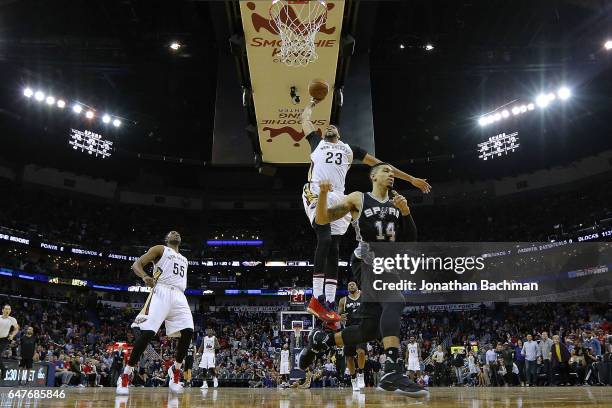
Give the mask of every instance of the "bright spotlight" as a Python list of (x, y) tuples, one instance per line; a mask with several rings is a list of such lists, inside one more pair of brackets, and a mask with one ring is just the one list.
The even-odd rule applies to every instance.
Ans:
[(75, 104), (72, 109), (74, 113), (79, 114), (82, 112), (82, 108), (79, 104)]
[(43, 101), (45, 97), (45, 94), (41, 91), (37, 91), (34, 95), (35, 99), (38, 101)]
[(496, 113), (494, 117), (495, 121), (497, 121), (501, 120), (502, 117), (500, 113)]
[(513, 115), (517, 115), (520, 114), (520, 107), (516, 106), (512, 108), (512, 113)]
[(87, 117), (85, 118), (92, 119), (94, 116), (94, 112), (90, 110), (88, 110), (85, 115)]
[(529, 103), (527, 106), (527, 108), (530, 112), (531, 111), (535, 109), (535, 105), (533, 103)]
[(28, 97), (29, 99), (34, 94), (33, 90), (31, 88), (27, 87), (28, 88), (25, 88), (23, 92), (24, 96)]
[(405, 45), (404, 44), (400, 44), (400, 49), (405, 49)]
[(117, 127), (121, 126), (121, 121), (118, 119), (114, 119), (113, 122), (113, 126)]
[(549, 93), (547, 96), (548, 100), (550, 101), (554, 101), (556, 99), (556, 95), (553, 93)]
[(46, 99), (46, 103), (49, 105), (51, 105), (55, 104), (55, 98), (52, 96), (48, 96)]
[(607, 40), (604, 45), (604, 48), (607, 50), (612, 50), (612, 40)]
[(501, 112), (503, 118), (505, 118), (509, 117), (509, 111), (507, 110), (503, 110), (502, 113)]
[(110, 123), (111, 119), (111, 118), (108, 114), (104, 114), (102, 118), (103, 123), (107, 123), (106, 124)]
[(179, 50), (181, 48), (181, 44), (177, 42), (173, 42), (170, 44), (170, 48), (175, 51)]
[(571, 91), (566, 87), (561, 87), (558, 91), (558, 95), (559, 99), (563, 100), (567, 100), (571, 95)]
[(521, 105), (520, 107), (520, 111), (521, 113), (525, 113), (527, 111), (527, 107), (525, 105)]
[(432, 44), (428, 44), (426, 45), (425, 46), (425, 50), (430, 51), (434, 49), (434, 46)]
[(487, 117), (484, 116), (480, 118), (479, 121), (480, 126), (486, 126), (488, 124), (488, 120)]
[(59, 99), (57, 102), (57, 107), (61, 109), (65, 108), (66, 104), (64, 100)]
[(550, 101), (548, 97), (548, 95), (544, 94), (539, 94), (536, 99), (536, 103), (539, 107), (544, 108), (548, 105)]

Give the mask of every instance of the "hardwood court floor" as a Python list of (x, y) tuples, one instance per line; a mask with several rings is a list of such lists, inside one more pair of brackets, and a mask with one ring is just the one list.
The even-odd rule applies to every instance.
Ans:
[(177, 396), (170, 394), (167, 388), (131, 388), (129, 396), (115, 396), (115, 389), (107, 388), (64, 389), (66, 394), (64, 399), (8, 399), (9, 388), (0, 388), (0, 407), (29, 407), (44, 408), (48, 407), (95, 408), (181, 408), (216, 406), (226, 408), (384, 408), (412, 406), (439, 408), (510, 408), (549, 407), (557, 408), (574, 407), (612, 407), (612, 387), (562, 387), (558, 388), (431, 388), (429, 398), (418, 400), (390, 393), (385, 393), (370, 389), (360, 393), (354, 393), (348, 389), (283, 390), (271, 389), (221, 388), (204, 391), (197, 389), (187, 389), (184, 394)]

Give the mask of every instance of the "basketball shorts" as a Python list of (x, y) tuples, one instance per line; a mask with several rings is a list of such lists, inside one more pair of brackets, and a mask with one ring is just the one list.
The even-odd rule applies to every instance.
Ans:
[(353, 345), (345, 345), (343, 351), (344, 349), (344, 353), (345, 357), (355, 357), (357, 354), (357, 350), (360, 349), (366, 351), (367, 351), (367, 347), (366, 343), (359, 343), (361, 344)]
[(281, 362), (280, 367), (280, 375), (289, 375), (290, 373), (290, 369), (288, 360), (283, 362)]
[(415, 358), (409, 358), (408, 361), (407, 370), (410, 371), (419, 371), (421, 370), (419, 361)]
[[(318, 196), (310, 191), (309, 185), (308, 183), (304, 185), (302, 197), (304, 208), (311, 225), (313, 225), (315, 217)], [(351, 222), (352, 218), (351, 213), (349, 213), (342, 218), (341, 218), (330, 223), (331, 227), (331, 235), (344, 235), (346, 232)], [(328, 194), (327, 206), (328, 208), (336, 205), (342, 202), (346, 196), (342, 193), (330, 192)]]
[(211, 353), (203, 353), (199, 364), (199, 368), (208, 369), (212, 369), (216, 368), (215, 359), (215, 354)]
[(165, 325), (166, 335), (170, 337), (180, 337), (180, 331), (188, 328), (193, 330), (194, 326), (192, 314), (184, 292), (178, 288), (158, 283), (151, 292), (143, 308), (135, 320), (131, 327), (138, 327), (141, 331), (150, 330), (157, 333), (163, 322)]

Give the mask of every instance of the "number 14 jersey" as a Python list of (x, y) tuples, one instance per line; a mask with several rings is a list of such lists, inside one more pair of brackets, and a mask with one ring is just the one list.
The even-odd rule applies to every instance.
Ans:
[(393, 205), (392, 201), (388, 199), (380, 201), (369, 193), (362, 193), (362, 209), (357, 219), (351, 222), (355, 229), (358, 246), (355, 250), (355, 255), (361, 259), (364, 248), (364, 243), (373, 242), (394, 242), (402, 227), (401, 211)]

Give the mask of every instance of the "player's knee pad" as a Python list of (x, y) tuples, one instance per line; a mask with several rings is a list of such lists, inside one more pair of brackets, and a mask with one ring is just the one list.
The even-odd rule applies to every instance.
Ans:
[(400, 336), (401, 316), (403, 310), (406, 305), (402, 303), (395, 302), (391, 303), (387, 303), (383, 304), (383, 308), (380, 319), (380, 332), (383, 338), (393, 336), (398, 337)]
[(147, 345), (155, 336), (155, 331), (149, 330), (140, 330), (139, 333), (138, 337), (135, 344), (141, 342), (146, 342)]
[(181, 335), (181, 338), (186, 337), (188, 337), (190, 340), (192, 337), (194, 332), (193, 329), (189, 328), (185, 328), (180, 331)]

